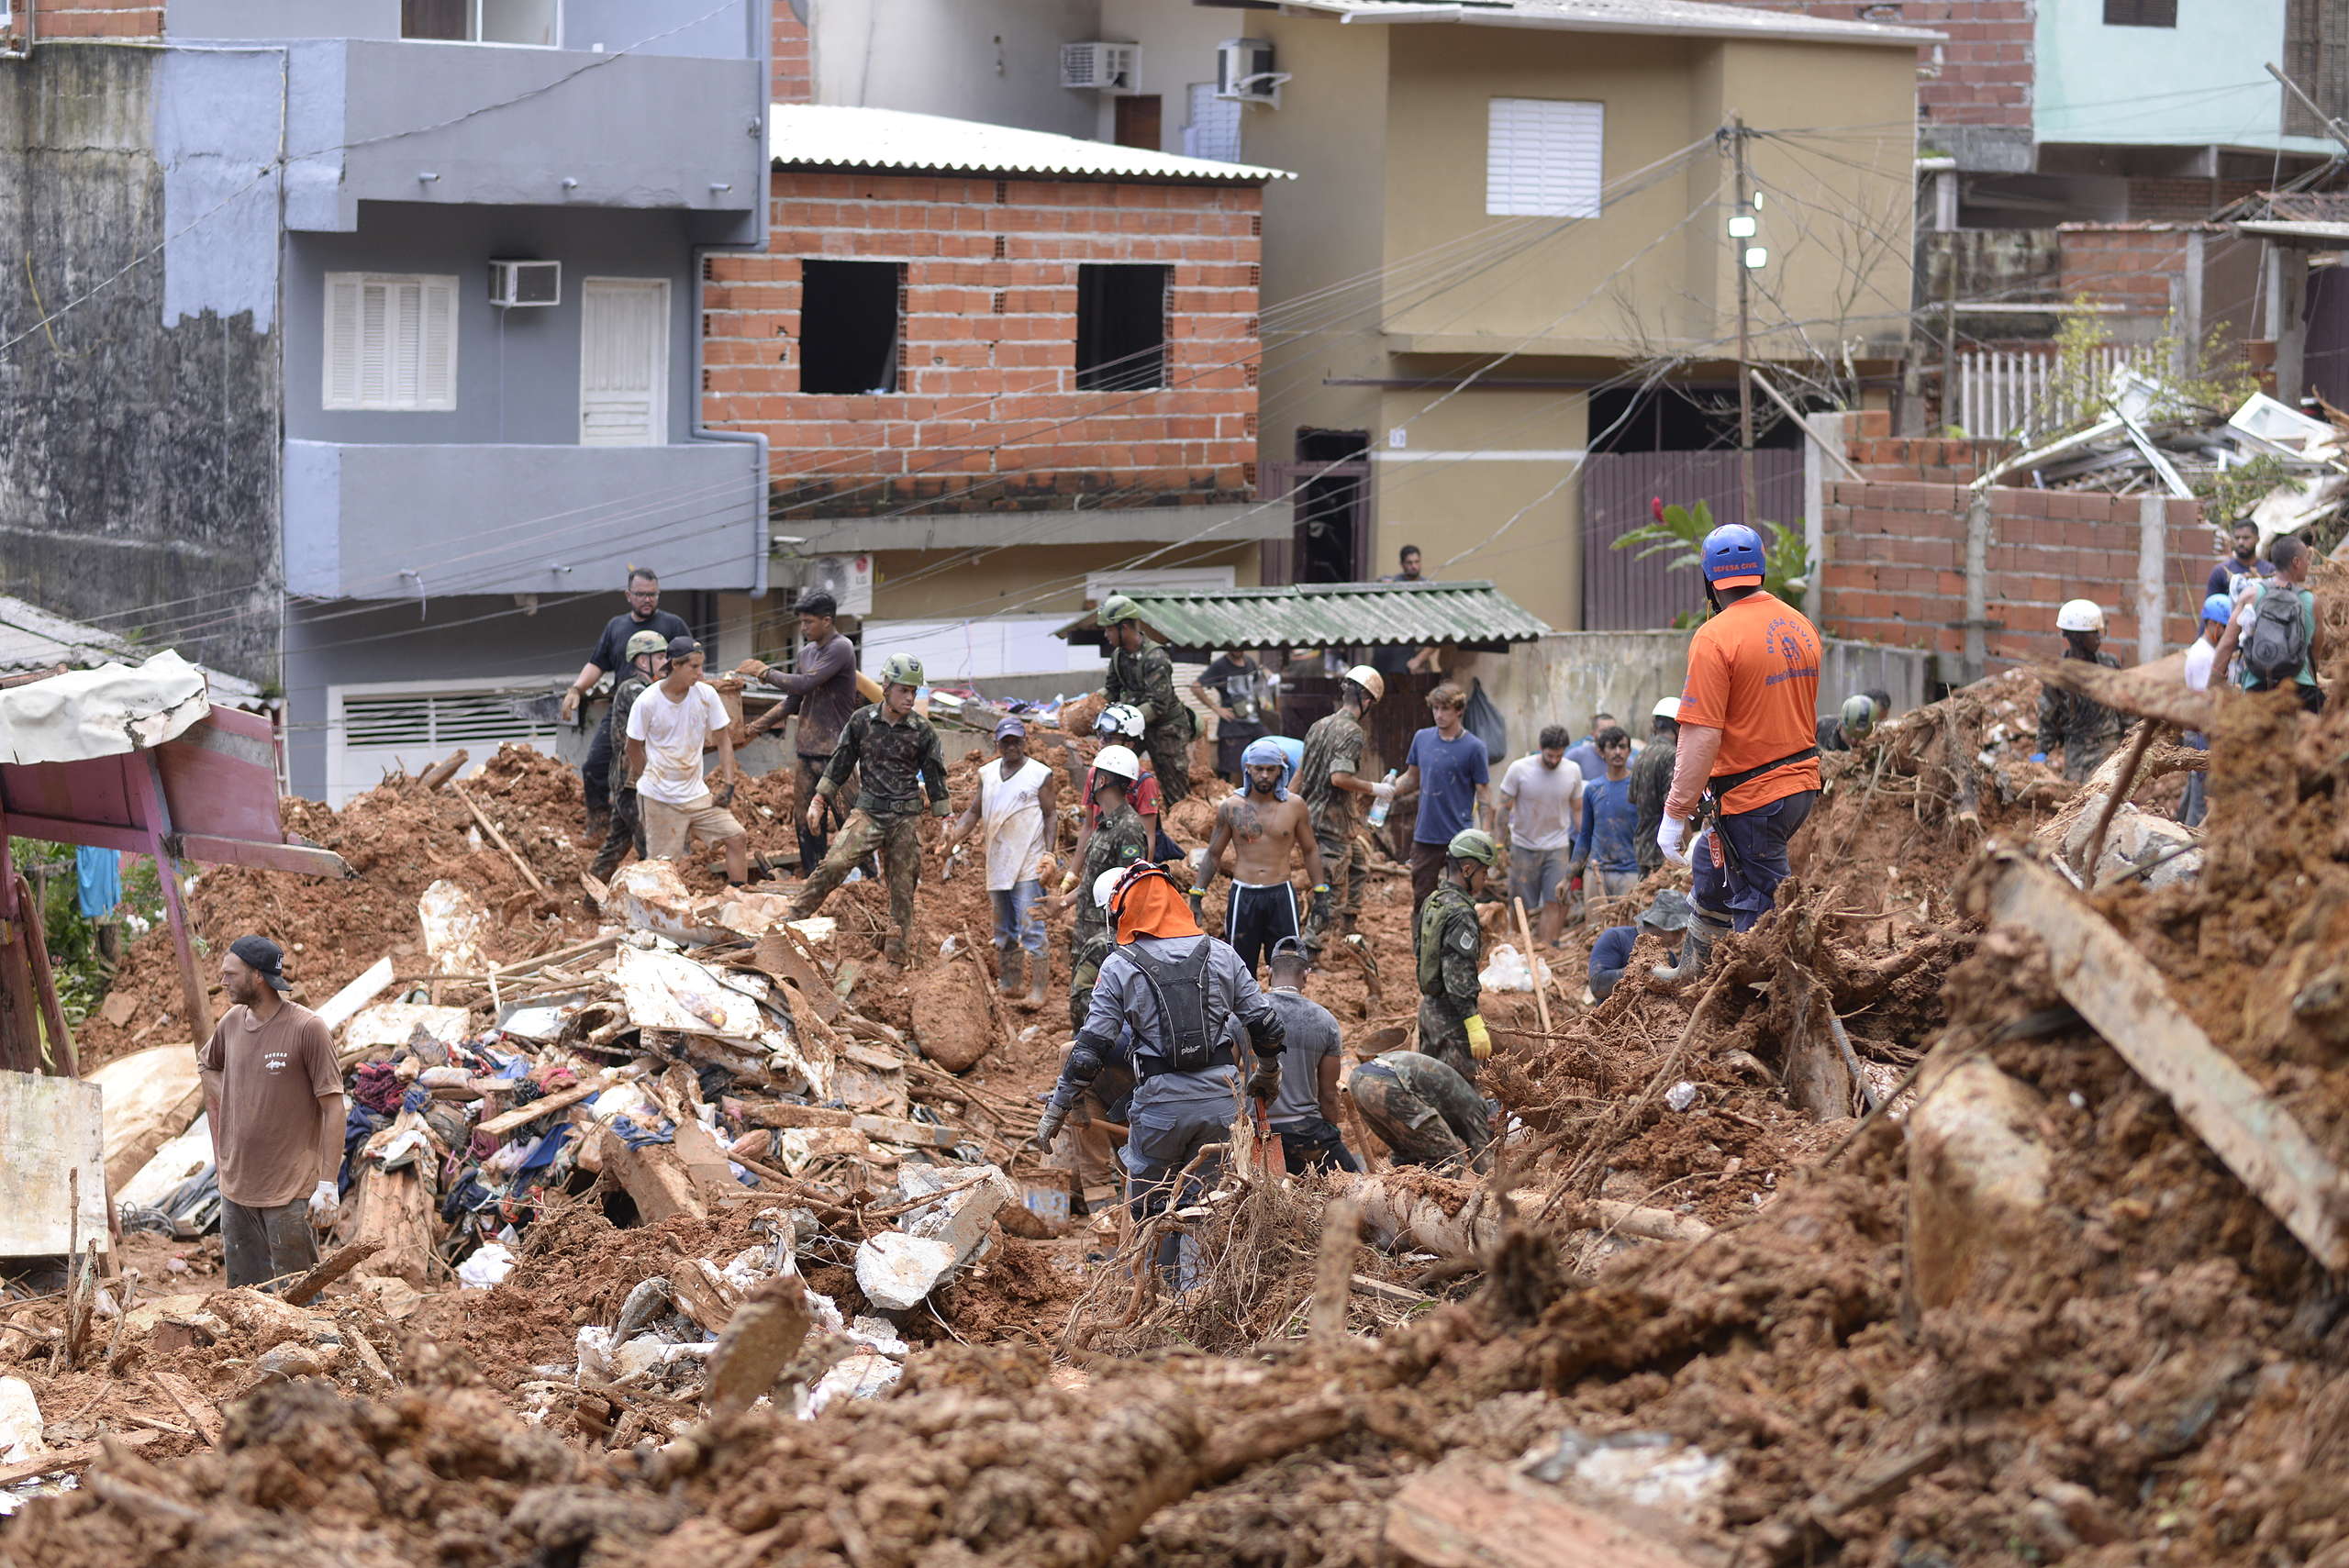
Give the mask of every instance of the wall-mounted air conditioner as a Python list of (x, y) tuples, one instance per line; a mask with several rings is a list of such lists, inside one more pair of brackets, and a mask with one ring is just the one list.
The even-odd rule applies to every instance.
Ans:
[(561, 290), (561, 262), (550, 261), (493, 260), (489, 264), (490, 303), (498, 307), (535, 307), (559, 305)]
[(800, 585), (803, 591), (821, 589), (833, 596), (839, 615), (869, 616), (872, 612), (874, 571), (870, 554), (852, 555), (827, 555), (807, 558), (803, 562)]
[(1252, 38), (1225, 39), (1218, 47), (1217, 98), (1279, 106), (1281, 85), (1291, 78), (1288, 74), (1274, 71), (1274, 46), (1270, 40)]
[(1065, 42), (1061, 49), (1061, 84), (1065, 88), (1094, 91), (1110, 95), (1133, 95), (1141, 90), (1141, 46), (1132, 43), (1102, 41)]

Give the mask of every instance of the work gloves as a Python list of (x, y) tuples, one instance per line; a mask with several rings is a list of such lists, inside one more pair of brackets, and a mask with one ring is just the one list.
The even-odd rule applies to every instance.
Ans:
[(1488, 1029), (1480, 1015), (1470, 1015), (1464, 1025), (1472, 1057), (1478, 1062), (1487, 1061), (1492, 1053), (1492, 1043)]
[(1249, 1097), (1268, 1104), (1278, 1095), (1280, 1082), (1278, 1057), (1266, 1056), (1261, 1058), (1246, 1084), (1246, 1091)]
[(582, 699), (582, 692), (574, 686), (566, 689), (561, 701), (559, 712), (562, 722), (571, 723), (576, 720)]
[(1672, 864), (1685, 866), (1689, 864), (1688, 856), (1684, 852), (1683, 844), (1687, 827), (1687, 819), (1675, 817), (1666, 815), (1660, 822), (1656, 837), (1658, 846), (1665, 861)]
[(322, 1180), (317, 1183), (308, 1201), (308, 1216), (314, 1228), (326, 1229), (335, 1222), (340, 1213), (340, 1201), (335, 1182)]
[(1391, 802), (1397, 792), (1397, 784), (1392, 781), (1381, 780), (1372, 784), (1371, 792), (1375, 800), (1380, 803)]
[(1040, 1147), (1049, 1149), (1065, 1122), (1068, 1113), (1065, 1107), (1049, 1105), (1040, 1118), (1036, 1134), (1036, 1141)]

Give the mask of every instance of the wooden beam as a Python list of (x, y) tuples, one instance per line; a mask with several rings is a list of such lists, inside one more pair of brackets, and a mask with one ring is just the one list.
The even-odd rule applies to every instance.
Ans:
[(2011, 852), (2001, 855), (1989, 899), (1991, 922), (2030, 931), (2043, 941), (2058, 991), (2132, 1068), (2169, 1098), (2180, 1118), (2326, 1268), (2338, 1272), (2349, 1265), (2349, 1240), (2339, 1217), (2349, 1209), (2342, 1172), (2285, 1108), (2265, 1091), (2172, 1000), (2160, 973), (2065, 882), (2043, 867)]
[[(103, 1445), (95, 1441), (60, 1447), (14, 1462), (0, 1464), (0, 1487), (38, 1476), (79, 1470), (105, 1455)], [(150, 1431), (116, 1434), (114, 1441), (126, 1446), (139, 1447), (153, 1440), (159, 1434)]]
[(476, 1126), (475, 1132), (498, 1138), (555, 1111), (564, 1110), (595, 1095), (611, 1085), (608, 1082), (601, 1078), (578, 1084), (485, 1119)]
[(2032, 672), (2043, 683), (2084, 695), (2118, 712), (2162, 720), (2189, 730), (2209, 731), (2215, 724), (2221, 695), (2216, 688), (2197, 693), (2172, 680), (2146, 680), (2140, 670), (2118, 671), (2083, 661), (2068, 659), (2032, 666)]
[(1694, 1568), (1720, 1560), (1717, 1554), (1689, 1555), (1657, 1536), (1573, 1501), (1559, 1490), (1516, 1475), (1501, 1465), (1457, 1458), (1410, 1478), (1389, 1500), (1384, 1528), (1385, 1542), (1406, 1559), (1427, 1568)]

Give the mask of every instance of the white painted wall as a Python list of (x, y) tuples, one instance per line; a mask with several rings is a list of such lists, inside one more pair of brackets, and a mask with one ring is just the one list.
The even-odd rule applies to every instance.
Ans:
[(1101, 101), (1097, 95), (1059, 86), (1060, 44), (1102, 38), (1098, 0), (811, 0), (810, 14), (817, 101), (829, 105), (893, 108), (1088, 138), (1094, 135)]

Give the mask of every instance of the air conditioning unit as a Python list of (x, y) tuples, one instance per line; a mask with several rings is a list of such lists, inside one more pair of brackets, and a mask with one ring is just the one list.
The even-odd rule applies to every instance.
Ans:
[(1269, 39), (1244, 38), (1223, 40), (1218, 47), (1217, 98), (1279, 106), (1280, 86), (1291, 78), (1287, 74), (1274, 71), (1274, 46)]
[(874, 572), (872, 555), (867, 554), (816, 556), (804, 560), (800, 585), (802, 591), (821, 589), (833, 596), (839, 614), (864, 617), (872, 613)]
[(503, 308), (551, 306), (560, 303), (561, 284), (561, 262), (549, 261), (493, 260), (489, 264), (490, 298), (493, 305)]
[(1141, 47), (1132, 43), (1100, 41), (1065, 42), (1060, 50), (1062, 87), (1123, 95), (1140, 92)]

